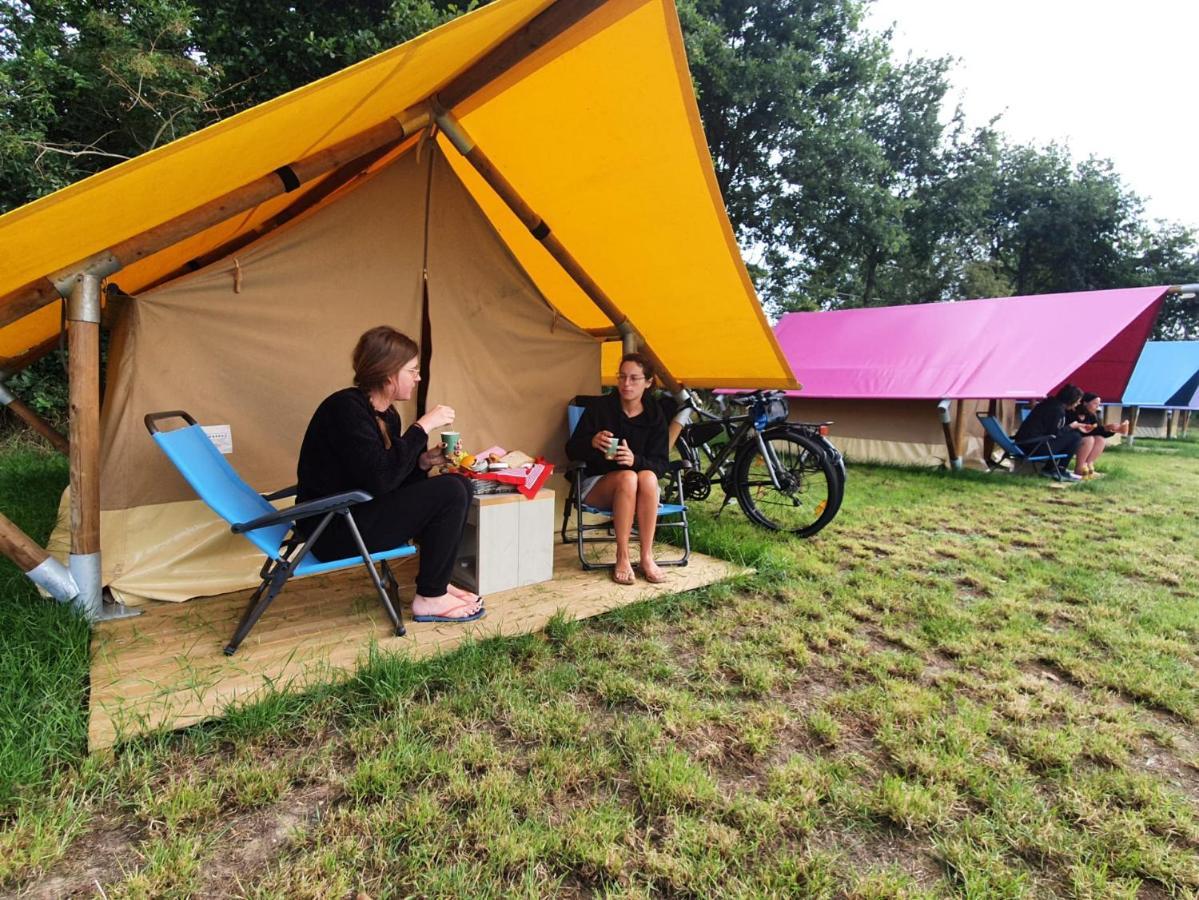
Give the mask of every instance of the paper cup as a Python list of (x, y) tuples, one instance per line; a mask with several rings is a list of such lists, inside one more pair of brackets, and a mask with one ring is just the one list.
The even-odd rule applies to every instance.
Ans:
[(620, 443), (620, 439), (616, 437), (612, 437), (609, 442), (609, 444), (605, 454), (606, 459), (614, 459), (619, 448)]
[(460, 440), (460, 433), (453, 431), (442, 431), (441, 437), (446, 449), (446, 454), (451, 454), (457, 451)]

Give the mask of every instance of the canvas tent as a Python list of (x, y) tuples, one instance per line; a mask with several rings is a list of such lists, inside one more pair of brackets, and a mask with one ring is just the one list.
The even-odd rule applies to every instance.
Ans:
[(1176, 424), (1199, 406), (1199, 341), (1156, 341), (1146, 343), (1122, 399), (1127, 414), (1136, 418), (1135, 437), (1167, 437), (1177, 433)]
[(832, 438), (851, 459), (943, 466), (955, 455), (981, 467), (984, 441), (974, 412), (992, 408), (1011, 432), (1015, 427), (1015, 400), (1045, 397), (1067, 380), (1109, 396), (1121, 395), (1168, 288), (1152, 287), (784, 315), (775, 332), (804, 390), (791, 393), (792, 419), (803, 421), (833, 421)]
[[(429, 400), (454, 405), (467, 443), (500, 441), (560, 459), (566, 398), (599, 385), (601, 342), (634, 331), (675, 380), (689, 386), (796, 385), (757, 303), (719, 196), (690, 84), (677, 16), (669, 0), (498, 0), (424, 36), (0, 217), (0, 355), (11, 371), (57, 341), (65, 295), (73, 353), (71, 559), (92, 560), (103, 544), (102, 581), (129, 595), (175, 598), (249, 585), (256, 574), (236, 540), (211, 523), (180, 482), (155, 457), (139, 418), (153, 409), (186, 407), (204, 421), (233, 426), (233, 465), (264, 491), (290, 482), (304, 422), (319, 397), (349, 381), (348, 353), (357, 332), (382, 320), (428, 337)], [(98, 316), (100, 277), (124, 296), (106, 304), (114, 329), (102, 423), (91, 422), (97, 406), (86, 370)], [(95, 522), (87, 496), (94, 490), (104, 513)], [(725, 350), (709, 352), (715, 333)]]

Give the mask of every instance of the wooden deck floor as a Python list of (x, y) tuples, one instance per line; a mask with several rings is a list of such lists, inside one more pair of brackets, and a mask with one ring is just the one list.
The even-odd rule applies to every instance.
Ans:
[(553, 581), (487, 596), (487, 617), (467, 625), (419, 624), (408, 621), (416, 561), (395, 567), (397, 578), (406, 587), (404, 613), (408, 634), (401, 639), (393, 636), (366, 574), (359, 569), (291, 582), (262, 618), (233, 658), (221, 653), (247, 602), (249, 591), (179, 603), (151, 602), (139, 617), (98, 624), (92, 639), (89, 745), (92, 750), (109, 746), (121, 739), (163, 727), (178, 728), (220, 715), (230, 704), (244, 702), (268, 687), (298, 687), (353, 670), (375, 641), (380, 651), (406, 653), (419, 657), (450, 650), (468, 636), (512, 635), (539, 631), (560, 608), (579, 620), (649, 597), (697, 588), (745, 571), (733, 564), (694, 553), (688, 567), (669, 569), (667, 583), (655, 586), (639, 580), (634, 588), (615, 586), (603, 571), (585, 572), (579, 567), (573, 546), (557, 545)]

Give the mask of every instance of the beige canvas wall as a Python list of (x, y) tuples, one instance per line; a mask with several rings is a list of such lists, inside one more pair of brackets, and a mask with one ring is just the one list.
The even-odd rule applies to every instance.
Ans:
[[(468, 448), (495, 443), (561, 461), (566, 401), (576, 393), (599, 390), (599, 343), (553, 313), (510, 256), (448, 168), (429, 147), (419, 161), (412, 152), (340, 197), (237, 254), (124, 305), (114, 326), (102, 420), (102, 559), (105, 583), (127, 602), (147, 597), (175, 600), (238, 589), (255, 583), (263, 557), (202, 505), (149, 437), (141, 419), (150, 411), (184, 408), (203, 424), (229, 424), (234, 438), (230, 463), (256, 490), (267, 491), (294, 483), (298, 451), (309, 417), (323, 397), (351, 383), (350, 350), (363, 329), (386, 322), (419, 338), (426, 248), (426, 195), (435, 197), (428, 218), (428, 263), (433, 356), (429, 370), (429, 402), (453, 405)], [(51, 540), (51, 550), (66, 552), (65, 522)], [(412, 403), (400, 412), (406, 424), (415, 417)]]
[[(829, 438), (852, 461), (890, 463), (923, 467), (944, 467), (948, 454), (937, 403), (929, 400), (832, 400), (791, 398), (790, 420), (811, 422), (832, 421)], [(952, 413), (956, 418), (960, 407), (964, 409), (967, 421), (965, 446), (961, 451), (965, 465), (981, 469), (985, 468), (982, 456), (984, 432), (974, 413), (987, 410), (988, 401), (965, 400), (953, 402)], [(1005, 402), (1000, 405), (1000, 417), (1009, 433), (1014, 430), (1012, 403)]]
[(1154, 409), (1142, 408), (1139, 413), (1135, 433), (1135, 437), (1167, 438), (1168, 411), (1164, 409)]

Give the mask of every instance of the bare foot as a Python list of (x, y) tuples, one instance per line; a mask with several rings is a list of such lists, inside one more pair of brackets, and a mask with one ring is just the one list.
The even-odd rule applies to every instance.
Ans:
[(667, 579), (665, 574), (652, 558), (642, 558), (640, 566), (646, 581), (656, 584), (664, 582)]
[(478, 612), (481, 606), (477, 599), (473, 602), (466, 602), (447, 593), (437, 597), (427, 598), (419, 594), (415, 595), (412, 608), (414, 616), (440, 616), (450, 618), (467, 618)]
[(481, 598), (476, 594), (467, 591), (452, 584), (447, 584), (447, 593), (456, 598), (460, 601), (466, 604), (480, 602)]

